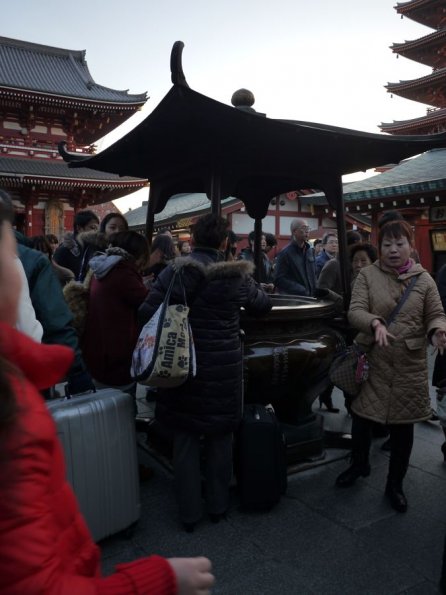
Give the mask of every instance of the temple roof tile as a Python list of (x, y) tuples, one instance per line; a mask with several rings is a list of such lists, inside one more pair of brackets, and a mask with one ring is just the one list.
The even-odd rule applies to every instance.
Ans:
[(148, 180), (126, 176), (120, 177), (119, 175), (96, 171), (86, 168), (70, 169), (64, 161), (45, 160), (21, 159), (10, 157), (0, 157), (0, 177), (11, 176), (21, 178), (27, 178), (32, 177), (73, 180), (80, 182), (101, 184), (105, 182), (109, 182), (121, 185), (133, 186), (137, 189), (146, 185)]
[(0, 86), (15, 89), (38, 92), (73, 98), (110, 103), (126, 104), (138, 106), (143, 105), (147, 99), (146, 93), (132, 95), (126, 90), (116, 90), (97, 84), (93, 79), (89, 71), (85, 56), (85, 51), (78, 51), (52, 47), (4, 37), (0, 37)]

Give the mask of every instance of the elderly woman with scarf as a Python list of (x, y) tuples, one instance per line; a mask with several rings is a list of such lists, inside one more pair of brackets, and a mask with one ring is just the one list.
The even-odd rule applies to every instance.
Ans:
[[(369, 376), (362, 386), (359, 394), (352, 403), (352, 465), (337, 477), (336, 484), (341, 487), (351, 487), (359, 477), (370, 475), (369, 453), (371, 437), (370, 433), (372, 421), (388, 425), (390, 432), (390, 462), (385, 492), (393, 508), (399, 512), (407, 511), (407, 500), (403, 490), (403, 482), (408, 466), (413, 443), (414, 423), (431, 419), (431, 410), (429, 397), (426, 348), (428, 340), (442, 352), (446, 345), (446, 319), (435, 282), (425, 269), (410, 257), (413, 246), (413, 231), (407, 222), (399, 220), (386, 223), (379, 231), (379, 258), (373, 265), (361, 269), (354, 284), (348, 317), (350, 322), (359, 332), (356, 338), (356, 343), (367, 352), (370, 367)], [(415, 278), (415, 283), (407, 293), (407, 299), (389, 326), (386, 321), (403, 295), (410, 282)]]

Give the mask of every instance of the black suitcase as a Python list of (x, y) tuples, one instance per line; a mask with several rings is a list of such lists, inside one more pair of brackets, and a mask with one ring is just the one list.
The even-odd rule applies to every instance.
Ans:
[(286, 449), (284, 436), (272, 408), (257, 404), (246, 404), (244, 414), (236, 436), (235, 463), (235, 468), (241, 506), (245, 509), (261, 511), (270, 509), (279, 502), (281, 495), (285, 493), (287, 485)]

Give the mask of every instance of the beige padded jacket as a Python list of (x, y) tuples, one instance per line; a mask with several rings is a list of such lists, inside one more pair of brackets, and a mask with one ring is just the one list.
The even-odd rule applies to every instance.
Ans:
[[(399, 276), (394, 273), (383, 270), (378, 261), (361, 270), (354, 284), (348, 316), (350, 324), (359, 331), (356, 341), (367, 350), (370, 368), (369, 377), (362, 387), (359, 395), (352, 403), (352, 411), (362, 417), (386, 424), (410, 423), (426, 420), (431, 417), (428, 382), (427, 359), (427, 335), (436, 328), (446, 329), (446, 319), (436, 285), (429, 273), (419, 264), (414, 264), (408, 272)], [(378, 317), (384, 323), (400, 299), (405, 288), (413, 275), (417, 275), (418, 279), (396, 318), (389, 328), (389, 332), (395, 336), (385, 348), (374, 344), (374, 336), (371, 326), (372, 321)]]

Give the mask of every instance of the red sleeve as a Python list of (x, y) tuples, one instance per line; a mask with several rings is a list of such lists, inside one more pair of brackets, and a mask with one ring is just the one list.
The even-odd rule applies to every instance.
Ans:
[(158, 556), (150, 556), (152, 557), (140, 559), (128, 564), (118, 565), (114, 574), (106, 578), (96, 579), (97, 595), (131, 595), (135, 594), (144, 595), (175, 595), (177, 592), (176, 579), (172, 568), (166, 559)]
[[(92, 540), (77, 507), (73, 493), (64, 479), (64, 469), (62, 451), (56, 437), (54, 423), (37, 394), (26, 383), (19, 402), (21, 419), (11, 430), (6, 442), (7, 459), (1, 462), (2, 479), (0, 485), (0, 594), (5, 595), (71, 595), (126, 594), (145, 595), (174, 595), (177, 591), (175, 575), (167, 560), (154, 556), (118, 566), (114, 575), (99, 578), (99, 550)], [(13, 384), (19, 389), (21, 379)]]

